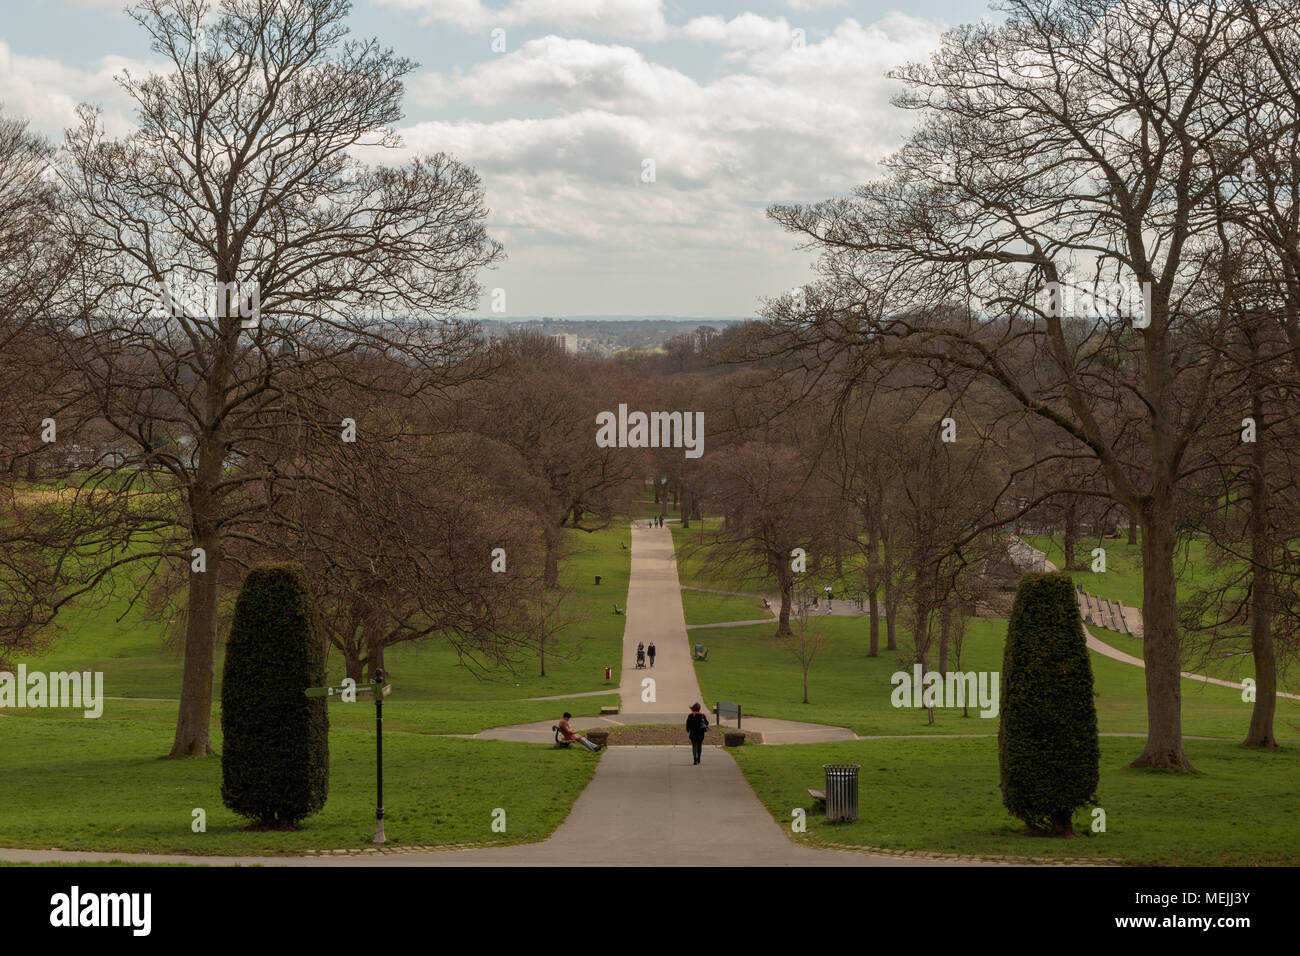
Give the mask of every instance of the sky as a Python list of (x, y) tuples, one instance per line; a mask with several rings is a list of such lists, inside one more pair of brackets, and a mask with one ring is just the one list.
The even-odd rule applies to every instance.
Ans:
[[(899, 88), (886, 71), (927, 57), (946, 29), (990, 14), (980, 0), (466, 0), (356, 0), (347, 24), (355, 35), (373, 37), (421, 65), (406, 80), (405, 115), (396, 128), (404, 145), (383, 159), (395, 163), (418, 153), (445, 151), (478, 169), (486, 191), (489, 233), (504, 245), (507, 259), (479, 278), (485, 290), (476, 317), (616, 315), (750, 316), (762, 302), (810, 279), (812, 257), (764, 215), (769, 204), (839, 197), (881, 172), (879, 163), (901, 144), (911, 119), (889, 101)], [(58, 143), (79, 101), (99, 105), (115, 134), (130, 131), (134, 114), (113, 77), (162, 67), (140, 28), (123, 13), (124, 0), (0, 0), (0, 106)]]

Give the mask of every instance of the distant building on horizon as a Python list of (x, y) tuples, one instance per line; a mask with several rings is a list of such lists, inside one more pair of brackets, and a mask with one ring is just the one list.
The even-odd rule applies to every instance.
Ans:
[(578, 337), (570, 333), (557, 333), (549, 336), (550, 340), (555, 342), (567, 353), (576, 353), (578, 350)]

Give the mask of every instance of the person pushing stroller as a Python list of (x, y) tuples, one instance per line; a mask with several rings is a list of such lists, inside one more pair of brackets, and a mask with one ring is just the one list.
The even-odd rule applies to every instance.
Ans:
[(644, 643), (639, 643), (637, 648), (636, 657), (636, 669), (645, 669), (646, 665), (646, 653)]

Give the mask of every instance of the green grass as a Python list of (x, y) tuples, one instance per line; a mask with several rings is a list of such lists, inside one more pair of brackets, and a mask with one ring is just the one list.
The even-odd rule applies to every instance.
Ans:
[[(694, 664), (704, 700), (739, 700), (747, 714), (848, 727), (860, 735), (937, 734), (997, 734), (998, 719), (977, 717), (977, 707), (965, 718), (960, 709), (935, 708), (935, 724), (929, 725), (924, 709), (893, 708), (891, 676), (898, 671), (911, 672), (911, 664), (897, 652), (882, 651), (878, 658), (867, 657), (866, 618), (828, 616), (810, 619), (809, 626), (825, 636), (826, 643), (809, 672), (809, 703), (804, 705), (798, 661), (774, 639), (775, 624), (694, 632), (709, 648), (708, 659)], [(1100, 730), (1104, 732), (1146, 734), (1147, 724), (1143, 669), (1091, 653)], [(1182, 682), (1184, 734), (1232, 738), (1244, 737), (1250, 718), (1250, 705), (1243, 702), (1239, 691), (1188, 679)], [(960, 670), (1000, 672), (1007, 621), (977, 618), (969, 621)], [(1300, 742), (1300, 702), (1279, 698), (1275, 733), (1279, 738)], [(911, 644), (907, 629), (899, 627), (899, 645), (902, 652)]]
[[(747, 574), (735, 567), (708, 566), (707, 553), (709, 540), (722, 523), (721, 518), (705, 518), (703, 540), (700, 522), (692, 522), (690, 530), (674, 524), (670, 526), (676, 550), (680, 583), (684, 585), (750, 593), (776, 595), (780, 591), (766, 573)], [(800, 585), (820, 593), (825, 586), (831, 586), (837, 599), (858, 592), (865, 592), (865, 556), (860, 552), (845, 552), (841, 561), (842, 573), (837, 573), (832, 562), (815, 573), (810, 572), (801, 579)]]
[[(219, 759), (160, 759), (160, 733), (170, 728), (146, 717), (107, 719), (20, 719), (0, 715), (0, 833), (0, 846), (127, 852), (181, 852), (197, 854), (281, 853), (369, 846), (374, 830), (374, 755), (373, 708), (369, 729), (351, 729), (333, 721), (330, 734), (331, 786), (326, 808), (293, 832), (247, 832), (244, 822), (221, 806)], [(544, 839), (562, 822), (597, 764), (586, 754), (528, 744), (444, 738), (398, 730), (384, 721), (385, 819), (391, 845), (439, 845), (480, 842), (522, 843)], [(491, 832), (491, 814), (498, 806), (506, 810), (506, 833)], [(192, 810), (206, 810), (206, 833), (191, 832)], [(132, 706), (162, 712), (159, 704), (136, 702)], [(220, 730), (214, 726), (214, 745), (220, 750)]]
[[(613, 614), (613, 603), (625, 607), (631, 554), (620, 546), (629, 537), (625, 522), (596, 533), (568, 532), (560, 584), (566, 589), (562, 614), (566, 624), (555, 647), (548, 649), (544, 677), (536, 653), (524, 656), (512, 667), (477, 673), (462, 665), (455, 648), (437, 638), (394, 646), (386, 651), (384, 662), (394, 686), (392, 701), (395, 720), (403, 708), (416, 701), (428, 706), (409, 710), (422, 732), (469, 733), (504, 724), (542, 719), (566, 708), (576, 715), (596, 713), (607, 698), (585, 698), (577, 701), (521, 702), (521, 698), (617, 690), (604, 681), (604, 666), (619, 664), (625, 617)], [(109, 595), (72, 609), (62, 621), (63, 632), (44, 655), (22, 659), (29, 669), (104, 671), (106, 696), (172, 700), (179, 696), (183, 659), (177, 649), (165, 641), (166, 627), (129, 608), (127, 597)], [(342, 658), (332, 647), (326, 662), (330, 681), (341, 680), (345, 673)], [(215, 664), (214, 701), (219, 700), (224, 651), (219, 647)], [(108, 709), (116, 710), (122, 702), (109, 701)], [(603, 576), (601, 585), (594, 585), (595, 574)]]
[[(807, 834), (794, 837), (813, 846), (833, 843), (894, 849), (1002, 856), (1111, 858), (1134, 864), (1229, 865), (1295, 865), (1300, 862), (1300, 807), (1293, 798), (1300, 785), (1300, 752), (1253, 752), (1227, 742), (1188, 741), (1186, 751), (1199, 773), (1179, 776), (1126, 768), (1133, 755), (1132, 741), (1103, 737), (1098, 804), (1106, 813), (1106, 833), (1090, 833), (1091, 809), (1076, 813), (1076, 828), (1090, 835), (1068, 840), (1028, 837), (1001, 804), (996, 740), (884, 740), (826, 744), (736, 748), (731, 751), (757, 795), (780, 825), (789, 828), (794, 807), (807, 810)], [(823, 786), (822, 765), (834, 761), (860, 764), (859, 821), (829, 824), (821, 810), (814, 808), (806, 790)]]
[(683, 590), (681, 594), (687, 626), (706, 624), (750, 620), (760, 620), (774, 617), (771, 611), (764, 610), (759, 600), (755, 598), (688, 590)]
[[(1143, 603), (1143, 565), (1140, 545), (1129, 545), (1126, 538), (1102, 540), (1081, 538), (1076, 547), (1076, 562), (1083, 570), (1069, 572), (1076, 583), (1081, 584), (1088, 593), (1118, 601), (1129, 607), (1141, 607)], [(1175, 555), (1176, 588), (1181, 601), (1199, 587), (1206, 587), (1214, 582), (1216, 572), (1209, 566), (1204, 541), (1193, 538), (1182, 543)], [(1025, 536), (1026, 541), (1047, 555), (1047, 559), (1061, 569), (1064, 565), (1063, 541), (1060, 537), (1043, 536)], [(1091, 572), (1093, 548), (1102, 547), (1106, 554), (1106, 572)]]
[[(900, 669), (910, 673), (910, 631), (900, 623), (897, 629), (900, 651), (867, 658), (868, 626), (866, 618), (812, 615), (809, 624), (827, 640), (809, 672), (809, 704), (803, 704), (800, 672), (797, 659), (774, 639), (775, 624), (692, 632), (692, 638), (709, 646), (708, 659), (694, 665), (706, 701), (738, 700), (751, 715), (846, 726), (860, 735), (930, 734), (996, 734), (998, 721), (992, 718), (963, 717), (960, 710), (936, 709), (934, 725), (928, 724), (925, 710), (896, 709), (890, 704), (891, 676)], [(1092, 653), (1100, 731), (1110, 733), (1146, 734), (1147, 727), (1145, 675), (1141, 668)], [(1248, 728), (1251, 705), (1241, 700), (1241, 692), (1192, 680), (1182, 681), (1184, 734), (1241, 739)], [(978, 618), (969, 620), (960, 670), (1000, 671), (1007, 621), (999, 618)], [(1140, 595), (1140, 555), (1121, 541), (1107, 541), (1109, 575), (1078, 572), (1075, 579), (1102, 579), (1131, 588), (1135, 574)], [(1300, 701), (1279, 699), (1275, 731), (1280, 740), (1300, 741)], [(679, 567), (700, 568), (703, 555), (679, 552)], [(732, 582), (731, 588), (763, 592), (763, 582)], [(1133, 639), (1113, 645), (1137, 656)]]
[[(126, 598), (109, 594), (73, 609), (46, 655), (24, 659), (29, 669), (104, 671), (106, 700), (102, 718), (90, 721), (71, 710), (5, 710), (0, 718), (0, 845), (115, 851), (220, 853), (290, 852), (366, 845), (373, 834), (374, 710), (370, 701), (331, 704), (331, 795), (326, 810), (295, 833), (254, 834), (220, 804), (220, 760), (167, 760), (176, 717), (183, 658), (164, 643), (165, 629), (127, 606)], [(598, 713), (600, 706), (617, 703), (617, 683), (604, 681), (604, 665), (619, 666), (625, 617), (612, 614), (613, 603), (625, 606), (630, 567), (627, 524), (622, 522), (604, 532), (569, 532), (561, 572), (566, 626), (547, 655), (545, 677), (535, 655), (526, 655), (513, 666), (476, 674), (463, 665), (455, 650), (437, 638), (387, 649), (385, 663), (394, 687), (385, 704), (385, 800), (390, 840), (423, 845), (489, 841), (528, 842), (544, 839), (561, 822), (593, 771), (595, 762), (534, 745), (437, 737), (441, 734), (470, 735), (491, 727), (557, 718), (565, 709), (578, 716)], [(218, 652), (212, 721), (213, 747), (220, 753), (220, 678), (224, 655)], [(199, 835), (189, 831), (190, 811), (197, 806), (208, 811), (208, 831)], [(489, 815), (496, 806), (507, 810), (507, 834), (492, 834)], [(603, 691), (605, 695), (532, 702), (523, 698)], [(344, 677), (342, 658), (332, 652), (328, 665), (331, 682)]]

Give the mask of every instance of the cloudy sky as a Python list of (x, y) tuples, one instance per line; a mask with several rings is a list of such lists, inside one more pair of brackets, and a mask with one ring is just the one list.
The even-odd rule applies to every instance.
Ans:
[[(896, 85), (884, 75), (891, 67), (926, 56), (944, 29), (987, 14), (980, 0), (356, 0), (349, 25), (355, 34), (374, 36), (421, 65), (407, 84), (406, 115), (399, 128), (407, 151), (447, 151), (477, 167), (485, 182), (492, 234), (505, 245), (508, 260), (484, 276), (483, 316), (624, 314), (628, 315), (751, 316), (764, 296), (778, 294), (807, 279), (809, 258), (763, 215), (769, 203), (840, 196), (879, 170), (877, 163), (900, 143), (908, 118), (888, 104)], [(144, 70), (155, 60), (140, 29), (122, 13), (124, 0), (0, 0), (0, 101), (6, 112), (22, 114), (56, 143), (80, 100), (99, 104), (117, 130), (129, 130), (133, 117), (113, 78), (125, 68)], [(505, 289), (506, 315), (491, 313), (489, 292)]]

